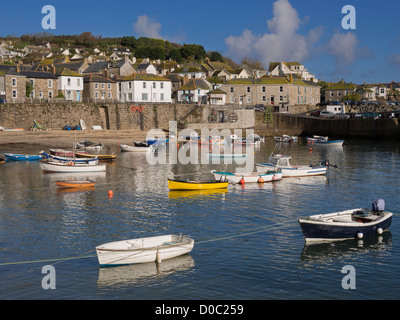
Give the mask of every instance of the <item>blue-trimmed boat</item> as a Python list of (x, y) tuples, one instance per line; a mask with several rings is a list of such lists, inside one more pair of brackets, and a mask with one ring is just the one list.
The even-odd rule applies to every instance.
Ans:
[(373, 202), (373, 206), (372, 210), (357, 208), (334, 213), (313, 215), (306, 218), (298, 220), (306, 241), (307, 242), (314, 242), (331, 241), (344, 240), (353, 238), (357, 238), (361, 239), (365, 236), (376, 234), (380, 234), (391, 225), (393, 213), (384, 210), (384, 199), (378, 199)]
[(8, 153), (4, 153), (4, 155), (6, 158), (6, 160), (21, 161), (36, 161), (42, 159), (42, 154), (30, 155), (20, 154)]
[(342, 146), (344, 142), (344, 140), (329, 140), (328, 137), (324, 136), (317, 136), (315, 135), (311, 138), (307, 137), (307, 142), (316, 145), (337, 146)]

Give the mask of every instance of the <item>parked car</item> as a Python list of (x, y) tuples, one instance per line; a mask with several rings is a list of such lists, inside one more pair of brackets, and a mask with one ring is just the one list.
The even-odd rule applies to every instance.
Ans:
[(4, 95), (1, 95), (0, 98), (0, 104), (5, 104), (7, 102)]
[(254, 106), (254, 110), (257, 111), (265, 111), (266, 109), (264, 105), (262, 104), (258, 104)]
[(343, 113), (337, 113), (339, 114), (335, 114), (334, 117), (334, 118), (339, 119), (349, 119), (350, 117), (350, 115)]
[(310, 116), (314, 116), (319, 117), (320, 115), (321, 110), (317, 110), (317, 111), (312, 112), (311, 111)]
[(362, 118), (362, 113), (356, 113), (354, 116), (354, 118)]
[(366, 119), (369, 118), (378, 119), (376, 118), (381, 118), (381, 114), (372, 112), (366, 112), (368, 113), (363, 113), (362, 116), (362, 118)]
[(321, 111), (319, 115), (322, 118), (331, 118), (335, 116), (335, 113), (334, 113), (330, 111)]

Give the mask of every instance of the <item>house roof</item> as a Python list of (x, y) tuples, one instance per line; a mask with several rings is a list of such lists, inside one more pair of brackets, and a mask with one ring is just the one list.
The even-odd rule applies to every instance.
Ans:
[(251, 78), (238, 78), (229, 80), (226, 84), (234, 85), (237, 84), (290, 84), (290, 81), (285, 77), (262, 77), (257, 79)]
[(32, 71), (20, 71), (20, 73), (28, 78), (32, 78), (51, 79), (57, 79), (56, 75), (50, 72)]
[(212, 90), (206, 93), (209, 94), (227, 94), (226, 92), (219, 88)]
[(83, 77), (83, 75), (66, 68), (65, 68), (60, 72), (62, 73), (56, 73), (57, 75), (62, 76), (79, 77)]
[(82, 72), (87, 73), (96, 73), (102, 71), (107, 68), (109, 62), (105, 61), (99, 61), (91, 64)]
[(327, 90), (353, 90), (357, 88), (357, 87), (355, 84), (351, 83), (346, 83), (342, 81), (341, 82), (335, 83), (331, 83), (324, 89)]
[(89, 82), (93, 82), (110, 83), (116, 83), (116, 81), (110, 79), (99, 75), (97, 74), (86, 74), (88, 75), (84, 75), (84, 81), (85, 83)]
[(205, 80), (201, 79), (192, 79), (178, 89), (180, 90), (193, 90), (198, 89), (209, 90), (210, 88), (210, 86)]
[(134, 73), (130, 75), (125, 77), (116, 77), (117, 80), (122, 81), (171, 81), (170, 79), (152, 74), (140, 73)]

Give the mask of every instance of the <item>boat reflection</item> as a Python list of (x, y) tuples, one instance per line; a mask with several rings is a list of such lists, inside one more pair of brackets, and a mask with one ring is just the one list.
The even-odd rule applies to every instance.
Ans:
[(364, 253), (367, 251), (384, 251), (389, 249), (392, 245), (392, 235), (389, 230), (378, 236), (372, 236), (361, 239), (351, 239), (340, 241), (327, 242), (309, 243), (305, 243), (301, 255), (301, 261), (304, 263), (309, 263), (316, 262), (330, 258), (339, 257), (343, 257), (356, 254)]
[(188, 254), (171, 259), (165, 260), (160, 263), (155, 262), (121, 266), (99, 268), (99, 274), (97, 283), (99, 287), (111, 286), (125, 284), (130, 284), (149, 281), (155, 278), (165, 277), (173, 273), (188, 270), (194, 267), (194, 259)]
[(225, 196), (229, 189), (225, 188), (224, 189), (220, 189), (200, 190), (186, 190), (182, 191), (176, 190), (169, 191), (168, 197), (171, 199), (188, 198), (205, 196), (205, 197), (218, 195)]

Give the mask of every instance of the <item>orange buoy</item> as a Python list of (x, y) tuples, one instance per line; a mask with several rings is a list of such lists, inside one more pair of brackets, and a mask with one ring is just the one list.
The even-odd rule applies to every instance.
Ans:
[(312, 152), (312, 148), (309, 148), (309, 151)]
[(108, 195), (110, 198), (113, 197), (113, 192), (114, 191), (110, 190), (108, 191)]
[(239, 184), (240, 184), (244, 185), (245, 183), (245, 181), (243, 177), (242, 177), (239, 182)]
[(264, 183), (264, 179), (260, 176), (258, 179), (258, 183)]

